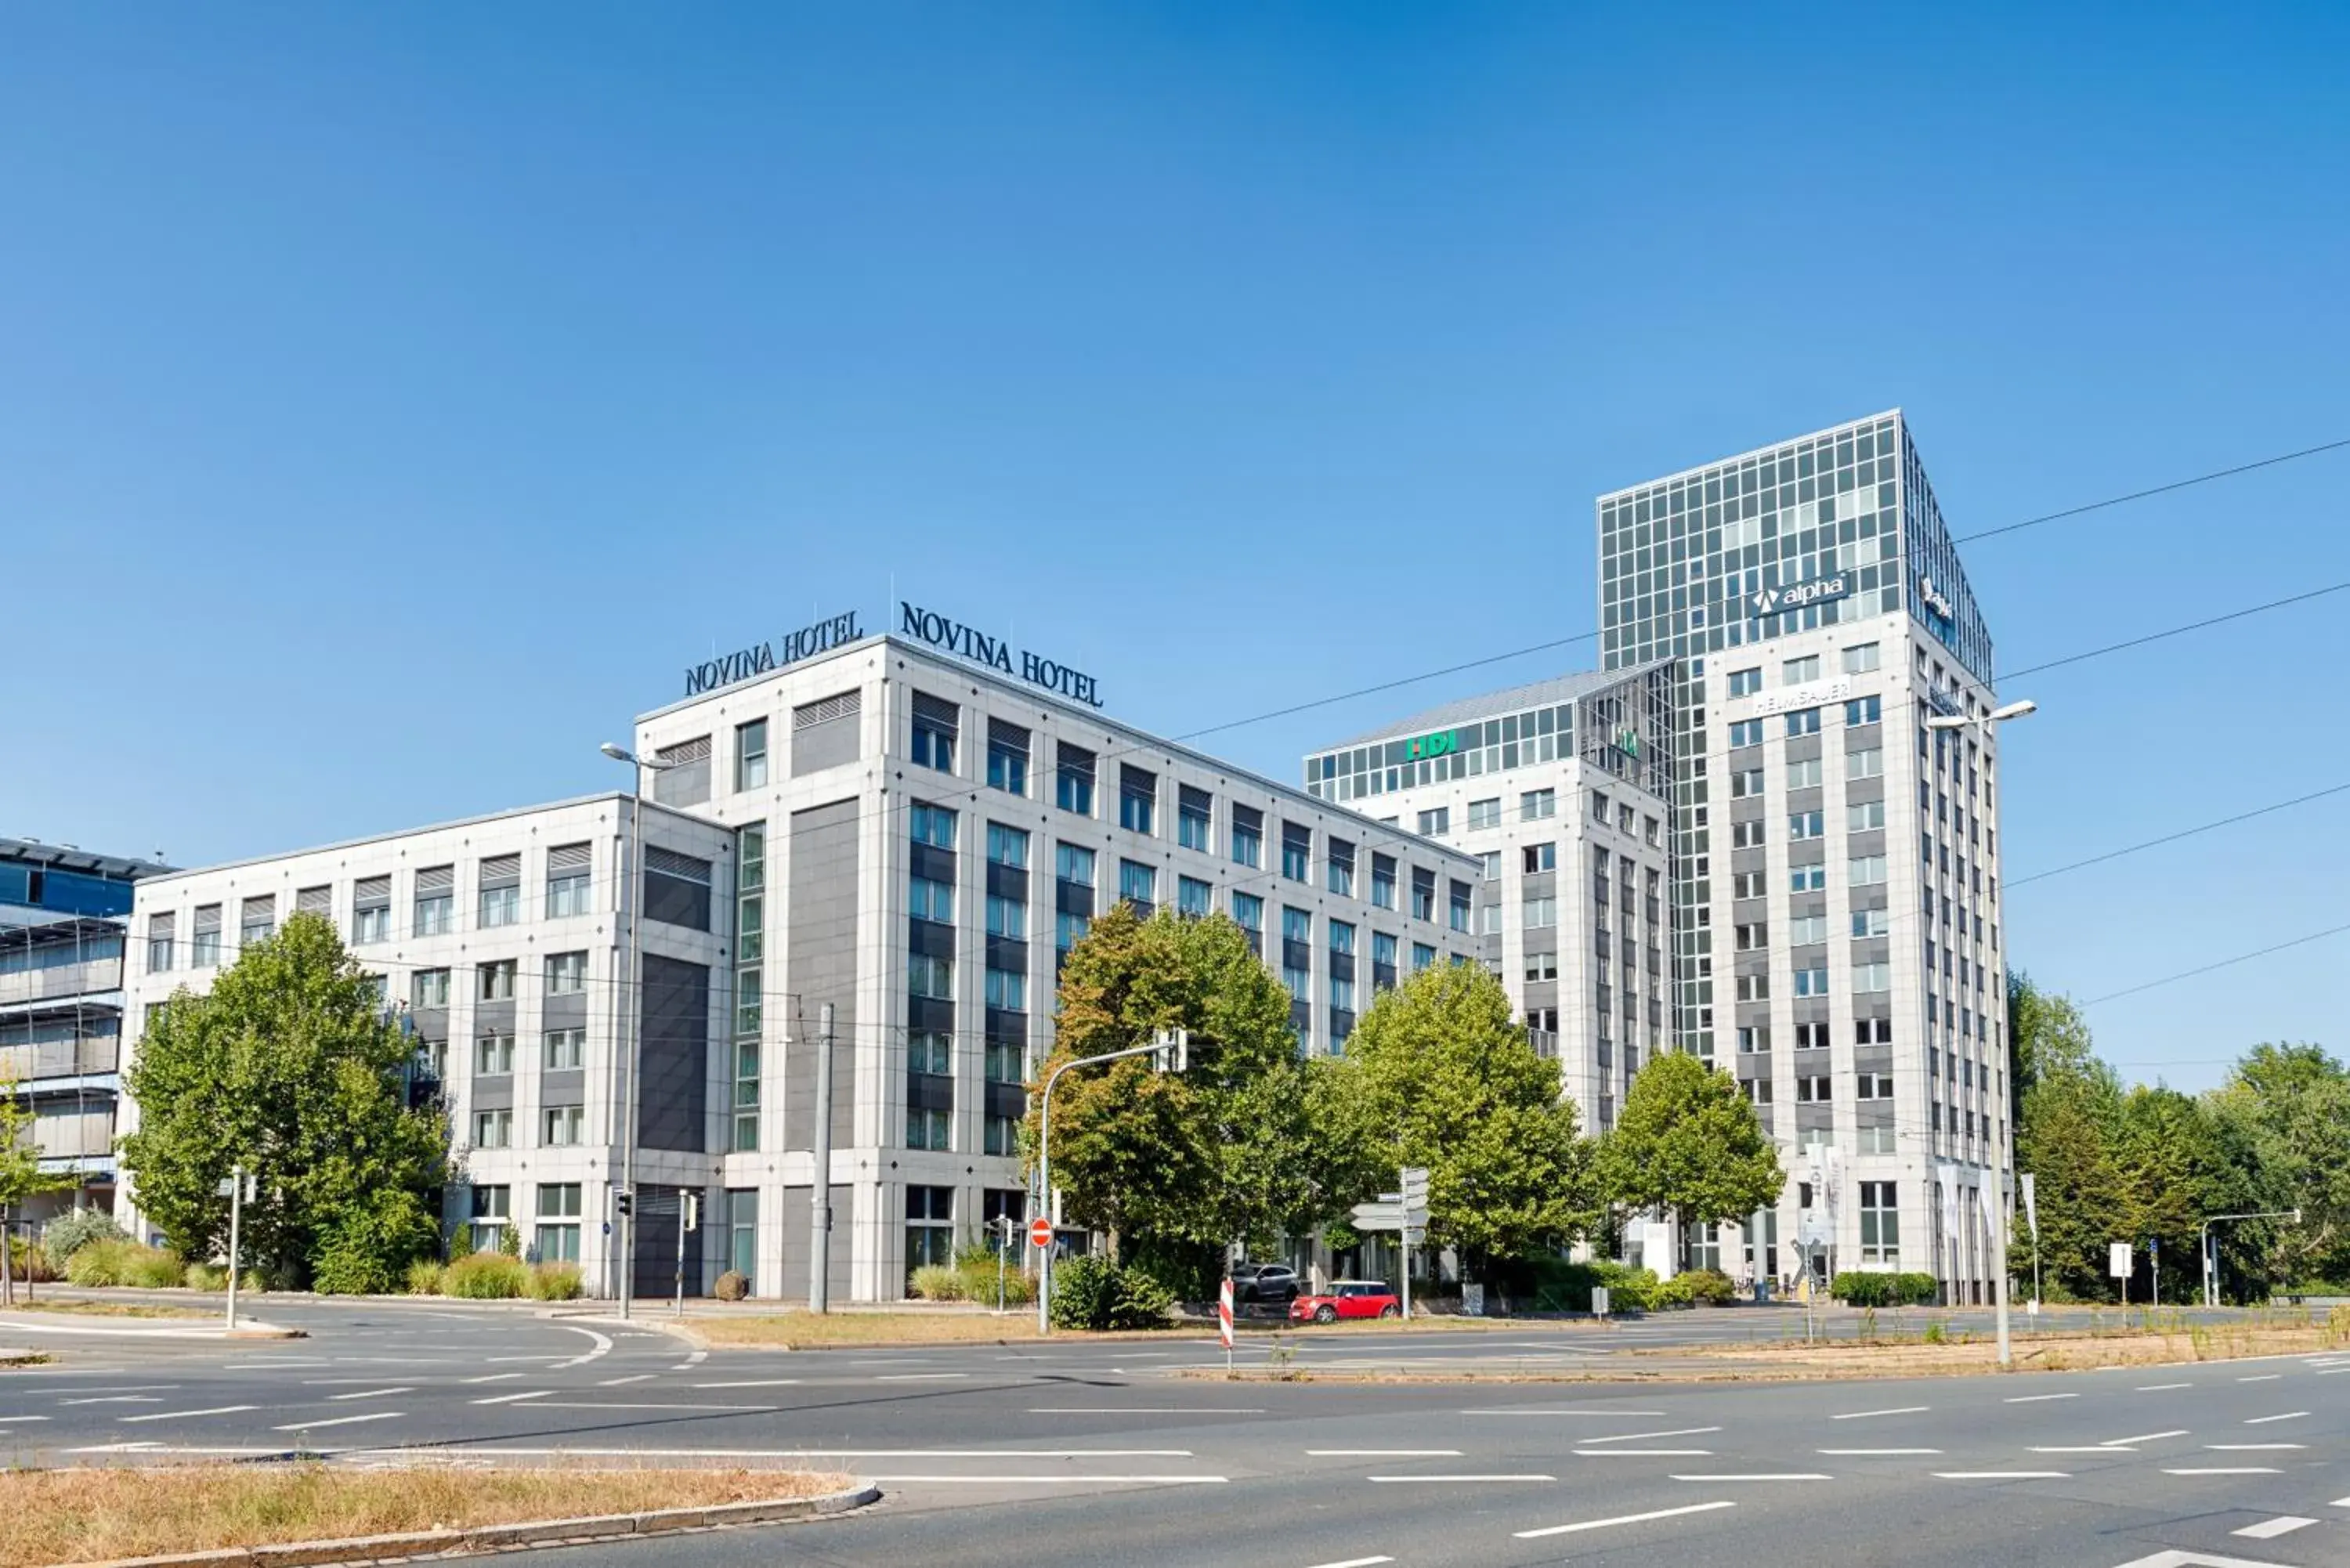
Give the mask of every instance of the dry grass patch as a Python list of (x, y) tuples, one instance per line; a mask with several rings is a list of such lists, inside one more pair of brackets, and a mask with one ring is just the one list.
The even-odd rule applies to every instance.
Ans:
[[(847, 1311), (818, 1315), (800, 1312), (754, 1315), (712, 1314), (691, 1317), (681, 1325), (691, 1338), (708, 1346), (782, 1349), (846, 1348), (963, 1344), (1030, 1344), (1040, 1340), (1033, 1311), (1003, 1315), (951, 1311)], [(1526, 1331), (1530, 1325), (1523, 1320), (1447, 1317), (1415, 1318), (1408, 1324), (1395, 1321), (1315, 1325), (1243, 1319), (1239, 1327), (1243, 1337), (1280, 1334), (1342, 1336), (1360, 1331), (1456, 1332)], [(1213, 1334), (1212, 1324), (1171, 1322), (1166, 1329), (1107, 1332), (1055, 1329), (1050, 1338), (1071, 1341), (1148, 1340), (1173, 1335)], [(1544, 1323), (1537, 1325), (1546, 1330), (1597, 1325)]]
[[(2012, 1338), (2013, 1367), (2018, 1370), (2082, 1370), (2100, 1367), (2230, 1360), (2337, 1349), (2350, 1344), (2350, 1318), (2334, 1322), (2236, 1324), (2149, 1332), (2037, 1334), (2019, 1332)], [(1638, 1353), (1826, 1376), (1941, 1375), (1997, 1370), (1996, 1340), (1986, 1334), (1954, 1342), (1929, 1343), (1914, 1336), (1804, 1344), (1689, 1346)]]
[(17, 1301), (0, 1312), (32, 1312), (109, 1317), (187, 1320), (211, 1322), (223, 1320), (224, 1311), (161, 1304), (109, 1302), (62, 1298), (55, 1300), (44, 1299), (33, 1302)]
[(596, 1471), (440, 1468), (361, 1471), (317, 1464), (31, 1470), (0, 1473), (0, 1568), (34, 1568), (234, 1546), (332, 1539), (817, 1495), (852, 1485), (847, 1476), (814, 1472), (692, 1469)]

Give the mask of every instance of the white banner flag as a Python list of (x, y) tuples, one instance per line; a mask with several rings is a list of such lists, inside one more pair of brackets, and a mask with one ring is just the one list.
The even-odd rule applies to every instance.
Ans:
[(2038, 1238), (2036, 1206), (2035, 1179), (2033, 1174), (2024, 1173), (2020, 1178), (2029, 1229), (2036, 1247)]

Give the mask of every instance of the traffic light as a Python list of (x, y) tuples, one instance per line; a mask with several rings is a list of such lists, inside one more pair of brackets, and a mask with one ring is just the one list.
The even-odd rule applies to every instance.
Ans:
[(698, 1230), (701, 1199), (699, 1193), (688, 1192), (683, 1195), (683, 1228), (690, 1232)]
[(1177, 1029), (1170, 1031), (1160, 1031), (1154, 1036), (1152, 1062), (1155, 1070), (1180, 1075), (1188, 1070), (1188, 1030)]
[(628, 1189), (620, 1189), (615, 1192), (616, 1213), (624, 1219), (632, 1215), (633, 1194)]

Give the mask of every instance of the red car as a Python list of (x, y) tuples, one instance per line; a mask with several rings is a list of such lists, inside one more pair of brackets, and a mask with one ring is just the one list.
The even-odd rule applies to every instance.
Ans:
[(1384, 1319), (1400, 1316), (1400, 1301), (1393, 1290), (1383, 1282), (1334, 1281), (1326, 1293), (1302, 1295), (1290, 1304), (1289, 1316), (1294, 1321), (1329, 1324), (1344, 1319)]

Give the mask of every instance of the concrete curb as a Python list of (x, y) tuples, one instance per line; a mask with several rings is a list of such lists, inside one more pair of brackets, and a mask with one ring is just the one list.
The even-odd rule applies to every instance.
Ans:
[(868, 1484), (829, 1494), (670, 1510), (351, 1538), (228, 1548), (78, 1565), (82, 1568), (326, 1568), (427, 1557), (448, 1558), (556, 1545), (569, 1545), (700, 1530), (766, 1524), (842, 1513), (879, 1501), (880, 1490)]

